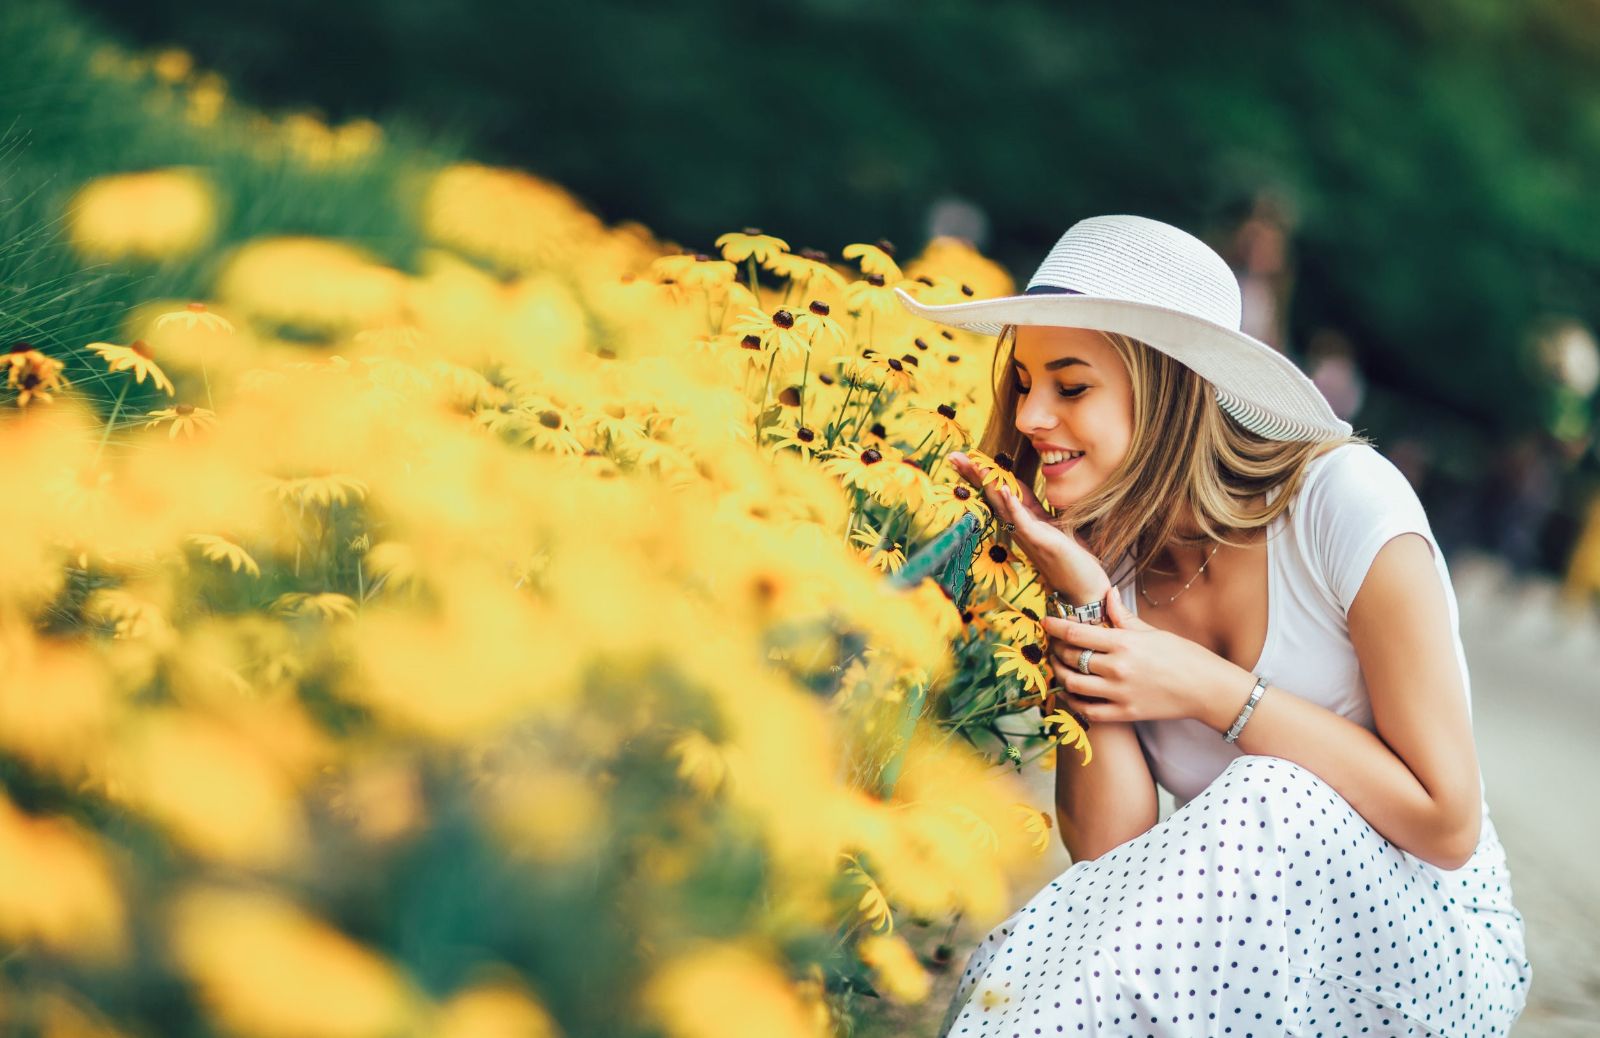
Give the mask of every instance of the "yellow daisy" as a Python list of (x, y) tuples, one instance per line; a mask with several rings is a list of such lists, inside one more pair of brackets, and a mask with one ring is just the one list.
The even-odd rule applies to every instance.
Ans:
[(892, 289), (882, 274), (869, 273), (861, 280), (855, 281), (846, 286), (845, 293), (848, 308), (854, 311), (863, 311), (872, 310), (885, 313), (892, 313), (899, 305)]
[(796, 358), (804, 356), (810, 349), (807, 339), (796, 330), (797, 323), (795, 315), (789, 310), (780, 308), (770, 315), (755, 309), (744, 311), (729, 328), (730, 332), (746, 336), (743, 341), (746, 345), (750, 336), (757, 336), (763, 351)]
[(975, 449), (970, 449), (963, 452), (979, 471), (982, 485), (986, 488), (992, 484), (1003, 486), (1011, 493), (1014, 498), (1020, 499), (1022, 495), (1019, 482), (1013, 472), (1013, 461), (1009, 455), (1002, 453), (993, 457)]
[(841, 444), (835, 448), (827, 458), (820, 463), (822, 468), (848, 486), (856, 487), (875, 495), (879, 493), (887, 479), (891, 478), (889, 471), (894, 463), (886, 461), (884, 453), (875, 447), (861, 448), (860, 444)]
[(181, 431), (187, 436), (191, 436), (196, 429), (205, 429), (214, 426), (216, 422), (215, 411), (186, 404), (179, 404), (172, 407), (162, 408), (148, 413), (145, 427), (149, 428), (158, 425), (164, 421), (170, 421), (169, 438), (174, 438)]
[(1007, 597), (1016, 591), (1021, 582), (1014, 564), (1015, 556), (1006, 547), (992, 541), (986, 550), (979, 551), (972, 563), (970, 572), (974, 581), (983, 587), (1002, 597)]
[(893, 245), (885, 240), (880, 239), (876, 244), (855, 243), (848, 245), (840, 252), (845, 259), (858, 259), (860, 267), (864, 273), (880, 275), (887, 280), (899, 282), (905, 278), (898, 264), (892, 259)]
[(44, 354), (25, 342), (17, 342), (0, 361), (7, 367), (7, 386), (17, 391), (17, 406), (24, 407), (35, 398), (47, 403), (53, 402), (52, 393), (60, 390), (66, 383), (62, 376), (64, 363)]
[(210, 561), (227, 563), (233, 572), (245, 571), (254, 576), (260, 576), (260, 567), (247, 551), (237, 544), (222, 537), (208, 534), (189, 534), (187, 540), (198, 548), (203, 556)]
[(270, 607), (275, 611), (304, 616), (315, 616), (326, 619), (332, 619), (337, 617), (352, 618), (356, 615), (356, 602), (343, 594), (328, 592), (311, 594), (298, 592), (291, 592), (278, 596)]
[(170, 324), (181, 325), (185, 330), (199, 327), (210, 331), (231, 332), (235, 329), (230, 321), (218, 314), (209, 310), (203, 302), (189, 302), (184, 310), (168, 312), (155, 319), (154, 326), (158, 330)]
[(821, 447), (819, 434), (814, 430), (806, 426), (800, 425), (790, 430), (780, 439), (773, 442), (772, 446), (778, 449), (792, 448), (798, 451), (807, 459), (812, 458)]
[(715, 242), (726, 260), (737, 263), (753, 256), (758, 263), (767, 265), (780, 255), (788, 252), (789, 246), (783, 239), (763, 234), (759, 228), (747, 227), (740, 232), (729, 232), (718, 237)]
[(1037, 643), (1030, 642), (1022, 645), (1002, 644), (995, 649), (994, 655), (998, 663), (997, 676), (1015, 673), (1028, 693), (1044, 696), (1049, 690), (1049, 674), (1044, 670), (1042, 663), (1046, 657), (1045, 650)]
[(1044, 812), (1025, 802), (1014, 802), (1013, 807), (1019, 814), (1024, 831), (1032, 835), (1031, 848), (1038, 854), (1043, 854), (1049, 848), (1049, 834), (1054, 825), (1048, 812)]
[(87, 346), (105, 360), (111, 372), (130, 370), (135, 374), (136, 383), (142, 383), (147, 374), (155, 386), (163, 390), (169, 395), (175, 395), (175, 387), (153, 359), (153, 353), (146, 342), (140, 339), (125, 347), (107, 343), (91, 343)]
[(846, 336), (843, 327), (830, 316), (831, 310), (828, 304), (820, 300), (812, 300), (807, 309), (796, 314), (794, 321), (796, 330), (808, 344), (815, 346), (817, 337), (821, 336), (825, 347), (831, 340), (833, 349), (843, 349), (846, 344)]
[(798, 253), (786, 253), (773, 258), (767, 265), (774, 273), (787, 278), (793, 283), (809, 289), (814, 282), (826, 283), (842, 291), (847, 283), (845, 277), (827, 263), (827, 254), (813, 249), (803, 249)]
[[(1060, 745), (1071, 745), (1084, 754), (1081, 765), (1088, 765), (1092, 759), (1092, 748), (1086, 731), (1075, 716), (1065, 710), (1057, 710), (1042, 719), (1046, 727), (1046, 732)], [(1054, 733), (1048, 733), (1052, 724), (1057, 729)]]

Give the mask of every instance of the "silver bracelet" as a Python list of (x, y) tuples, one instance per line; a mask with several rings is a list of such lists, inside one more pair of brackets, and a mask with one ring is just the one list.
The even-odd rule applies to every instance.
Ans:
[(1266, 688), (1266, 681), (1259, 676), (1255, 676), (1255, 682), (1250, 695), (1228, 732), (1223, 736), (1224, 741), (1231, 744), (1236, 740), (1244, 728), (1256, 705)]

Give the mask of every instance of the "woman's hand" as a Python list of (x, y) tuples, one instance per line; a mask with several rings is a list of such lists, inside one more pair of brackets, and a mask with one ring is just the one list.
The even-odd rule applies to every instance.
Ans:
[[(1193, 641), (1157, 628), (1129, 614), (1114, 588), (1105, 601), (1110, 627), (1046, 617), (1042, 621), (1049, 640), (1051, 670), (1066, 691), (1057, 693), (1057, 699), (1092, 723), (1214, 717), (1218, 710), (1212, 699), (1218, 689), (1239, 688), (1239, 706), (1247, 699), (1254, 678), (1249, 672)], [(1093, 649), (1087, 676), (1078, 670), (1079, 655), (1085, 649)]]
[(982, 492), (991, 510), (999, 521), (1013, 524), (1012, 538), (1046, 585), (1078, 603), (1097, 599), (1109, 584), (1103, 566), (1077, 535), (1054, 524), (1044, 506), (1030, 490), (1024, 489), (1022, 499), (1017, 498), (997, 482), (984, 486), (980, 472), (964, 453), (954, 452), (946, 456), (959, 475)]

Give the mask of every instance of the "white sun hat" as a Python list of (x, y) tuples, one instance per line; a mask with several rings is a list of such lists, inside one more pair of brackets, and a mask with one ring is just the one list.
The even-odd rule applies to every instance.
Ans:
[(1352, 425), (1338, 417), (1316, 385), (1283, 353), (1240, 330), (1242, 309), (1239, 284), (1225, 260), (1201, 240), (1174, 226), (1149, 218), (1126, 214), (1089, 217), (1077, 222), (1059, 239), (1028, 282), (1024, 294), (927, 306), (897, 286), (896, 295), (910, 312), (931, 321), (984, 334), (998, 334), (1007, 324), (1079, 327), (1124, 334), (1145, 343), (1189, 367), (1212, 385), (1220, 406), (1247, 429), (1273, 440), (1317, 440), (1351, 435)]

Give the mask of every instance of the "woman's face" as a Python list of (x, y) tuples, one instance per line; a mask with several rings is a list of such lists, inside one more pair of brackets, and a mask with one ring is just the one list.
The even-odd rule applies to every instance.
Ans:
[(1044, 460), (1059, 452), (1083, 453), (1075, 459), (1042, 465), (1045, 501), (1058, 510), (1085, 496), (1105, 481), (1126, 456), (1132, 437), (1133, 413), (1131, 382), (1125, 365), (1111, 344), (1098, 331), (1052, 326), (1019, 326), (1016, 330), (1013, 377), (1019, 390), (1015, 427), (1032, 442)]

